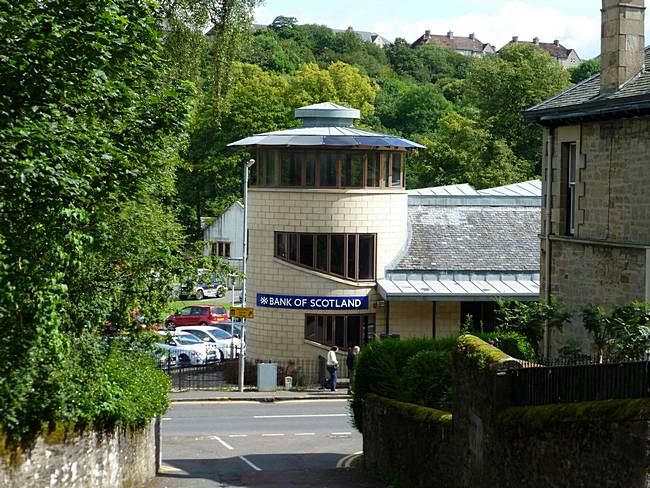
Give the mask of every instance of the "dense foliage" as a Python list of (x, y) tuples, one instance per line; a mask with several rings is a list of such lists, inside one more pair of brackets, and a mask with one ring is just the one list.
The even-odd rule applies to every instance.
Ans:
[[(231, 66), (227, 103), (217, 111), (211, 103), (202, 103), (197, 123), (192, 127), (192, 142), (185, 156), (186, 164), (179, 178), (179, 206), (187, 234), (198, 238), (200, 217), (218, 215), (241, 195), (242, 163), (251, 156), (244, 151), (235, 152), (225, 146), (230, 142), (257, 133), (295, 126), (294, 109), (306, 104), (331, 101), (359, 108), (362, 113), (361, 128), (396, 134), (424, 144), (428, 149), (410, 155), (406, 182), (409, 188), (461, 183), (469, 183), (479, 188), (503, 185), (540, 177), (541, 128), (523, 123), (521, 111), (569, 86), (569, 75), (553, 58), (527, 45), (508, 46), (495, 55), (475, 59), (434, 45), (412, 46), (402, 38), (382, 48), (364, 40), (352, 31), (334, 32), (324, 25), (299, 25), (296, 18), (280, 16), (268, 26), (254, 28), (249, 39), (239, 45), (239, 63)], [(210, 74), (214, 50), (209, 41), (205, 50), (197, 49), (195, 55), (206, 73)], [(207, 75), (202, 78), (203, 92), (209, 100), (216, 78)]]
[[(176, 173), (196, 93), (192, 83), (178, 77), (179, 67), (170, 62), (174, 39), (184, 36), (155, 4), (148, 0), (96, 0), (81, 2), (27, 0), (19, 2), (0, 0), (0, 115), (0, 319), (4, 325), (0, 343), (0, 405), (2, 428), (11, 436), (21, 436), (43, 422), (66, 420), (83, 423), (108, 422), (139, 423), (166, 409), (166, 381), (153, 370), (153, 360), (149, 354), (107, 347), (97, 331), (107, 322), (127, 332), (138, 333), (130, 311), (138, 310), (148, 317), (157, 317), (169, 300), (173, 277), (183, 267), (183, 231), (177, 222), (174, 202)], [(162, 24), (169, 26), (166, 46), (162, 46)]]
[(601, 360), (606, 357), (611, 359), (628, 360), (645, 360), (650, 350), (650, 303), (640, 302), (634, 302), (628, 305), (619, 307), (608, 310), (601, 306), (592, 305), (583, 309), (582, 314), (583, 325), (592, 336), (598, 355)]
[[(352, 385), (353, 397), (351, 404), (355, 426), (362, 432), (362, 399), (366, 394), (371, 393), (401, 401), (449, 411), (452, 404), (452, 368), (453, 352), (456, 346), (457, 337), (449, 337), (441, 339), (410, 339), (402, 341), (390, 339), (373, 342), (364, 348), (358, 356)], [(532, 360), (535, 355), (534, 349), (523, 336), (511, 332), (507, 333), (476, 334), (476, 336), (494, 345), (513, 357), (520, 359)]]

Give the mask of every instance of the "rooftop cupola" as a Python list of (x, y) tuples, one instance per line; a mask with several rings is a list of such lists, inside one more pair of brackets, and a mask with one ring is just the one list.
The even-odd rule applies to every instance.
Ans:
[(329, 102), (325, 102), (302, 107), (295, 110), (295, 117), (302, 120), (302, 127), (353, 127), (353, 121), (360, 118), (360, 110), (339, 105)]

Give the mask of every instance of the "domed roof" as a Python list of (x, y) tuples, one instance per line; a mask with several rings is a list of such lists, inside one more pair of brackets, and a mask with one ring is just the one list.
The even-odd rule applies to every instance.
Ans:
[(400, 137), (361, 130), (353, 127), (353, 121), (360, 118), (360, 112), (356, 109), (335, 104), (330, 102), (325, 102), (295, 109), (296, 118), (302, 119), (303, 123), (301, 128), (287, 129), (259, 134), (239, 140), (228, 145), (232, 147), (283, 146), (336, 147), (363, 147), (419, 149), (426, 147)]

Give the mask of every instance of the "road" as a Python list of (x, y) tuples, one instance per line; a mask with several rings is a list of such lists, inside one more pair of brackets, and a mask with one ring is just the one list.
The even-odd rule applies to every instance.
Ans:
[(158, 488), (182, 488), (244, 487), (287, 488), (317, 487), (340, 488), (346, 487), (377, 488), (384, 486), (357, 469), (346, 467), (362, 449), (362, 436), (352, 428), (347, 400), (315, 400), (267, 403), (253, 402), (208, 402), (176, 403), (164, 417), (162, 426), (163, 462), (161, 473), (154, 486)]

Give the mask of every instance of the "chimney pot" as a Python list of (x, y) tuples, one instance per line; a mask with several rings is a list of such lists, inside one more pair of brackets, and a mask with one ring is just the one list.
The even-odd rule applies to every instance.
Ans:
[(539, 39), (538, 37), (534, 37), (533, 39), (533, 43), (535, 44), (539, 44)]
[(553, 41), (553, 43), (555, 46), (559, 46), (559, 40), (557, 39)]
[(514, 36), (513, 35), (512, 40), (511, 42), (515, 43), (518, 42), (518, 36)]
[(469, 36), (469, 38), (473, 40), (475, 39), (475, 35), (474, 33), (470, 33)]
[(447, 34), (448, 38), (452, 39), (453, 37), (453, 33), (452, 31), (448, 31), (449, 32)]
[(431, 33), (431, 31), (429, 30), (425, 30), (425, 37), (428, 38), (430, 37)]
[(643, 66), (645, 45), (644, 26), (645, 0), (602, 0), (601, 49), (601, 60), (600, 93), (605, 94), (614, 92), (627, 81), (639, 73)]

